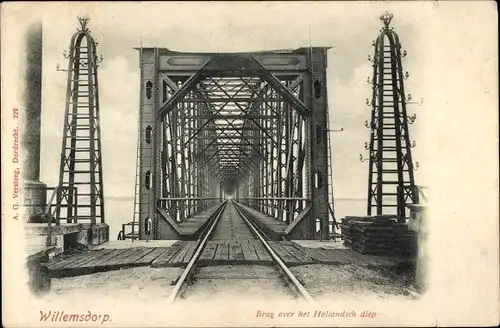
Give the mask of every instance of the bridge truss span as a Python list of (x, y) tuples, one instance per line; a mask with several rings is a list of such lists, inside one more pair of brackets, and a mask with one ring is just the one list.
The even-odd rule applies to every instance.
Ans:
[[(277, 51), (246, 53), (183, 53), (157, 48), (140, 48), (141, 90), (138, 156), (134, 221), (139, 223), (139, 239), (145, 239), (148, 221), (152, 222), (151, 237), (155, 239), (169, 239), (172, 222), (181, 223), (227, 198), (233, 198), (250, 207), (287, 224), (290, 237), (308, 239), (329, 238), (330, 223), (334, 219), (328, 140), (328, 109), (326, 87), (327, 47), (314, 47), (282, 52)], [(157, 214), (158, 210), (169, 215), (169, 220)], [(321, 222), (318, 233), (317, 222)]]

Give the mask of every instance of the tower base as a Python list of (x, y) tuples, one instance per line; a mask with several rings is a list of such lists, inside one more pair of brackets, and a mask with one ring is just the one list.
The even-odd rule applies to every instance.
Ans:
[(37, 214), (41, 214), (45, 212), (46, 207), (47, 203), (47, 186), (44, 182), (37, 181), (25, 180), (23, 186), (24, 210), (24, 214), (23, 216), (24, 222), (31, 223), (42, 223), (37, 221)]

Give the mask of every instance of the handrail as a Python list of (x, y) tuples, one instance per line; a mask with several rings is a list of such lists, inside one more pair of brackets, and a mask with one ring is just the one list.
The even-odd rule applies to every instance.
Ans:
[(45, 212), (46, 214), (50, 214), (50, 208), (57, 192), (58, 192), (59, 188), (59, 186), (58, 186), (56, 187), (55, 187), (51, 197), (48, 203), (47, 204), (47, 208), (46, 206)]
[[(132, 241), (136, 240), (139, 236), (139, 231), (135, 232), (135, 227), (139, 227), (139, 222), (135, 221), (131, 221), (122, 225), (122, 229), (119, 233), (117, 239), (117, 240), (121, 240), (132, 239)], [(124, 228), (128, 227), (129, 226), (131, 227), (131, 231), (130, 233), (126, 233), (126, 229)]]
[[(57, 204), (55, 207), (54, 211), (51, 212), (50, 210), (52, 206), (52, 203), (54, 199), (58, 193), (60, 188), (61, 187), (57, 186), (54, 189), (50, 199), (46, 206), (44, 213), (44, 217), (46, 217), (48, 221), (48, 231), (46, 245), (47, 247), (52, 246), (52, 219), (54, 216), (55, 212), (60, 205), (60, 202), (57, 202)], [(56, 217), (56, 226), (60, 226), (60, 219)]]
[[(59, 189), (59, 187), (55, 187), (51, 197), (48, 204), (46, 206), (44, 213), (44, 217), (46, 217), (48, 221), (48, 232), (47, 236), (46, 245), (47, 247), (52, 246), (52, 229), (51, 225), (52, 221), (52, 217), (50, 211), (51, 205), (55, 196)], [(58, 225), (58, 221), (56, 221), (57, 226)]]
[(426, 186), (415, 186), (417, 191), (420, 197), (421, 196), (425, 202), (426, 200), (427, 202), (427, 198), (424, 192), (424, 190), (426, 190), (429, 188)]

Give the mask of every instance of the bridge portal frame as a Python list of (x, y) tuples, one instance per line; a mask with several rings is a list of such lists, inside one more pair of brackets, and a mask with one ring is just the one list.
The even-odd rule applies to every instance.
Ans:
[[(238, 53), (196, 53), (178, 52), (163, 48), (139, 48), (141, 73), (137, 171), (134, 221), (139, 223), (139, 240), (148, 238), (146, 225), (150, 218), (153, 222), (150, 239), (174, 239), (175, 235), (167, 222), (158, 212), (161, 207), (176, 222), (181, 222), (230, 196), (247, 205), (288, 224), (287, 233), (292, 238), (302, 239), (329, 238), (330, 221), (334, 220), (333, 191), (330, 178), (327, 87), (326, 83), (327, 47), (312, 47), (293, 50)], [(320, 221), (320, 237), (316, 233), (316, 223)], [(221, 120), (225, 121), (224, 125), (217, 125)]]

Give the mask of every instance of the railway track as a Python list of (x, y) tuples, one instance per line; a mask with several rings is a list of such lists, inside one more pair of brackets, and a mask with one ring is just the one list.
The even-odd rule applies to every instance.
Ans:
[(221, 207), (203, 233), (200, 235), (196, 249), (191, 259), (177, 280), (174, 288), (168, 299), (169, 303), (173, 303), (180, 298), (185, 298), (188, 283), (195, 281), (199, 259), (208, 241), (213, 240), (241, 238), (246, 239), (254, 239), (259, 240), (273, 260), (277, 273), (273, 274), (271, 278), (276, 278), (281, 281), (281, 285), (286, 287), (294, 296), (309, 301), (314, 300), (301, 283), (289, 269), (278, 255), (269, 244), (267, 238), (253, 222), (232, 201), (226, 201)]

